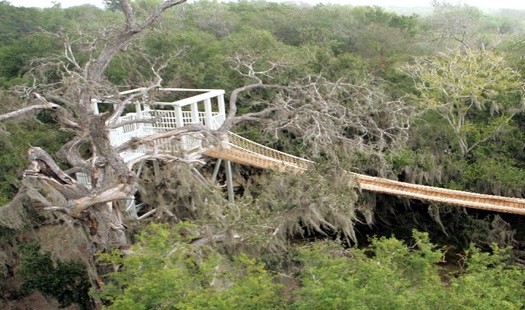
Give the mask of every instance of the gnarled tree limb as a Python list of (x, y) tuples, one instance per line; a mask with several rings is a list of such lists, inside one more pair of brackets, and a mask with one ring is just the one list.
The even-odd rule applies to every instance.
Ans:
[(45, 98), (38, 94), (34, 93), (34, 94), (41, 103), (28, 106), (21, 108), (20, 109), (3, 114), (0, 114), (0, 122), (8, 119), (20, 116), (32, 111), (46, 109), (58, 109), (60, 106), (54, 103), (48, 102)]

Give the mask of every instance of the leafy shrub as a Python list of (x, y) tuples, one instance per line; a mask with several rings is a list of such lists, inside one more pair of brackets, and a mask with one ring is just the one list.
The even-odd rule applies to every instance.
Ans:
[(525, 294), (525, 270), (509, 265), (507, 250), (493, 246), (493, 253), (485, 253), (473, 247), (468, 250), (465, 260), (466, 270), (446, 282), (440, 276), (445, 271), (438, 266), (443, 259), (443, 252), (433, 246), (430, 242), (426, 233), (414, 232), (415, 245), (409, 247), (395, 238), (387, 238), (373, 239), (370, 247), (366, 249), (352, 249), (345, 252), (332, 242), (317, 243), (302, 249), (301, 254), (305, 267), (301, 275), (302, 284), (301, 297), (292, 307), (296, 309), (470, 309), (519, 309), (524, 306)]
[(276, 309), (280, 306), (279, 285), (272, 282), (272, 277), (265, 270), (263, 265), (243, 255), (229, 259), (208, 247), (194, 247), (187, 243), (194, 236), (195, 227), (189, 224), (182, 223), (169, 230), (164, 226), (152, 225), (140, 235), (138, 243), (133, 247), (133, 255), (122, 257), (118, 252), (101, 256), (110, 263), (121, 265), (121, 270), (112, 274), (100, 297), (111, 303), (109, 309), (229, 309), (235, 308), (244, 309)]

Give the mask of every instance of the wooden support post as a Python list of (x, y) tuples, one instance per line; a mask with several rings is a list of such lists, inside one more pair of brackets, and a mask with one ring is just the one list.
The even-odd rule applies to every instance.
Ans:
[(157, 211), (156, 207), (155, 209), (153, 209), (144, 214), (137, 218), (137, 220), (141, 220), (148, 217), (149, 216)]
[(94, 114), (97, 115), (99, 114), (99, 111), (97, 99), (91, 99), (91, 103), (92, 109)]
[(206, 180), (202, 174), (194, 167), (192, 167), (192, 171), (195, 173), (196, 177), (203, 185), (207, 183)]
[[(136, 102), (135, 105), (135, 114), (137, 119), (144, 119), (144, 115), (143, 115), (140, 102)], [(135, 124), (135, 128), (142, 131), (142, 130), (144, 127), (144, 123), (140, 123), (140, 122)]]
[[(141, 107), (141, 118), (145, 119), (149, 119), (152, 118), (151, 109), (150, 105), (143, 103), (142, 105), (139, 104)], [(143, 125), (142, 123), (142, 128), (147, 128), (145, 129), (151, 130), (158, 126), (157, 123), (144, 123)]]
[(215, 166), (212, 176), (211, 182), (213, 183), (211, 184), (215, 184), (217, 178), (221, 163), (222, 163), (222, 159), (218, 159)]
[(142, 172), (144, 164), (144, 161), (140, 161), (138, 168), (137, 166), (136, 177), (137, 179), (141, 177), (140, 176)]
[(216, 117), (217, 122), (219, 127), (222, 126), (225, 121), (226, 117), (225, 103), (224, 100), (224, 94), (220, 94), (222, 95), (217, 96), (218, 104), (218, 117)]
[(152, 160), (153, 164), (155, 179), (155, 184), (156, 186), (160, 184), (160, 169), (159, 162), (156, 160)]
[(228, 197), (229, 202), (233, 204), (234, 202), (234, 195), (233, 186), (232, 171), (231, 162), (229, 161), (225, 161), (226, 171), (226, 177)]

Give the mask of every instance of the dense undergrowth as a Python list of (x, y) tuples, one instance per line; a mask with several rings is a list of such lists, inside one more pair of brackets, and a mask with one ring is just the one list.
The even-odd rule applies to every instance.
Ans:
[[(370, 309), (436, 309), (491, 308), (518, 309), (523, 307), (525, 270), (512, 265), (507, 249), (493, 245), (491, 253), (483, 252), (472, 245), (461, 257), (455, 269), (446, 264), (445, 253), (430, 242), (428, 234), (414, 231), (412, 243), (408, 244), (395, 238), (373, 238), (369, 247), (344, 249), (338, 241), (321, 241), (294, 246), (282, 261), (283, 255), (279, 255), (281, 266), (272, 272), (265, 268), (265, 261), (250, 258), (243, 254), (227, 255), (210, 246), (194, 247), (188, 244), (198, 229), (188, 223), (169, 228), (153, 225), (143, 232), (132, 250), (134, 254), (124, 257), (118, 252), (102, 257), (110, 264), (119, 266), (120, 270), (109, 275), (109, 283), (99, 295), (111, 305), (107, 309), (230, 309), (234, 307), (258, 309)], [(270, 256), (263, 257), (268, 262), (272, 261)]]

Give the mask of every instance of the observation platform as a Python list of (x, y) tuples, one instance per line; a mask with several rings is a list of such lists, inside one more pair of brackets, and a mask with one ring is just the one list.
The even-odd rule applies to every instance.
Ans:
[[(226, 116), (224, 98), (224, 90), (196, 89), (168, 88), (160, 88), (154, 91), (162, 94), (166, 94), (165, 98), (182, 98), (169, 101), (138, 100), (132, 103), (129, 110), (133, 110), (122, 115), (116, 123), (125, 125), (109, 130), (109, 138), (113, 147), (118, 147), (137, 138), (144, 138), (193, 124), (201, 124), (212, 130), (216, 130), (224, 123)], [(170, 153), (174, 155), (181, 155), (188, 156), (192, 153), (199, 152), (202, 148), (202, 139), (196, 138), (190, 134), (180, 136), (176, 142), (172, 138), (156, 139), (151, 146), (143, 145), (133, 149), (129, 149), (120, 153), (126, 163), (131, 163), (148, 154), (157, 153)], [(145, 91), (140, 88), (119, 93), (124, 96)], [(93, 108), (95, 113), (99, 113), (99, 102), (93, 101)]]

